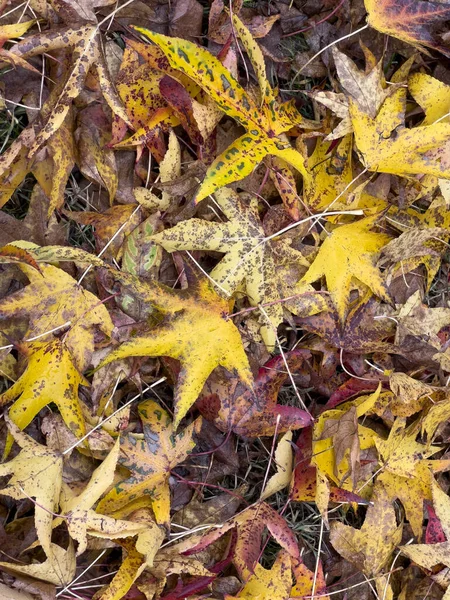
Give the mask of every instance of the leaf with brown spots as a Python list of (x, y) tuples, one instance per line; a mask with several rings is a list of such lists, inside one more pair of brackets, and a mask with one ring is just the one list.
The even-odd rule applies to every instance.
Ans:
[[(222, 431), (233, 431), (238, 435), (252, 438), (262, 436), (272, 436), (275, 432), (282, 433), (286, 431), (299, 429), (308, 426), (312, 423), (312, 417), (305, 411), (295, 406), (289, 406), (277, 404), (277, 398), (282, 385), (287, 381), (288, 375), (283, 358), (279, 355), (271, 359), (260, 368), (255, 380), (253, 389), (246, 386), (237, 378), (230, 378), (223, 369), (219, 370), (207, 381), (197, 405), (205, 418), (212, 421)], [(289, 369), (298, 376), (300, 370), (311, 357), (310, 353), (304, 349), (287, 353), (285, 357)], [(305, 388), (310, 381), (306, 377)]]
[[(79, 28), (68, 28), (35, 34), (25, 38), (13, 47), (9, 52), (15, 56), (24, 59), (70, 47), (73, 51), (73, 62), (61, 78), (61, 83), (56, 84), (52, 94), (42, 108), (42, 112), (44, 124), (34, 136), (34, 125), (30, 124), (21, 134), (13, 149), (12, 145), (0, 158), (0, 177), (6, 176), (11, 163), (17, 156), (18, 151), (22, 152), (21, 161), (17, 166), (22, 177), (30, 170), (37, 153), (43, 146), (62, 126), (72, 106), (73, 101), (79, 96), (84, 87), (86, 78), (91, 67), (95, 69), (97, 74), (99, 85), (106, 101), (111, 110), (129, 124), (129, 120), (115, 89), (110, 79), (102, 48), (97, 26), (85, 25)], [(24, 165), (23, 161), (28, 161), (23, 174)], [(53, 201), (52, 208), (57, 205)]]
[[(16, 399), (9, 411), (9, 417), (20, 429), (24, 429), (44, 406), (54, 402), (60, 411), (61, 415), (69, 429), (79, 438), (85, 434), (85, 426), (80, 402), (78, 398), (78, 388), (80, 384), (89, 384), (76, 368), (72, 357), (66, 345), (59, 338), (49, 342), (32, 342), (23, 347), (28, 356), (28, 363), (26, 369), (20, 378), (5, 392), (0, 397), (0, 404), (4, 405)], [(6, 445), (5, 453), (9, 453), (12, 439)]]
[(231, 530), (236, 529), (237, 533), (237, 538), (234, 550), (233, 562), (239, 574), (243, 579), (247, 579), (254, 571), (260, 556), (263, 532), (267, 529), (282, 548), (294, 559), (300, 559), (300, 553), (295, 535), (289, 528), (285, 520), (271, 507), (265, 503), (257, 503), (245, 509), (221, 526), (213, 529), (205, 534), (196, 534), (178, 545), (179, 551), (186, 555), (195, 554), (207, 547)]
[(450, 19), (450, 4), (444, 0), (439, 2), (416, 0), (364, 0), (365, 6), (368, 13), (368, 24), (379, 31), (397, 38), (424, 50), (424, 46), (437, 50), (450, 57), (450, 51), (436, 35), (434, 29), (443, 22)]
[[(85, 552), (88, 544), (87, 535), (91, 536), (109, 539), (132, 537), (151, 530), (157, 536), (158, 528), (154, 522), (150, 521), (146, 524), (141, 522), (134, 522), (126, 520), (122, 520), (100, 514), (91, 508), (110, 487), (114, 481), (115, 471), (120, 450), (120, 438), (118, 438), (112, 449), (93, 474), (81, 493), (76, 495), (67, 484), (63, 484), (60, 503), (61, 507), (61, 512), (67, 524), (68, 530), (73, 540), (78, 541), (77, 557)], [(63, 518), (58, 518), (53, 522), (53, 528), (62, 522)]]
[(6, 417), (9, 432), (13, 440), (20, 446), (21, 450), (11, 461), (0, 465), (0, 477), (11, 476), (8, 483), (2, 489), (0, 493), (15, 499), (35, 498), (35, 526), (39, 542), (51, 563), (54, 557), (51, 541), (53, 513), (57, 510), (62, 482), (62, 469), (63, 465), (62, 456), (51, 449), (38, 443), (27, 435), (21, 432), (17, 426)]
[(171, 38), (139, 27), (135, 28), (161, 48), (172, 67), (184, 73), (206, 92), (226, 114), (234, 118), (248, 131), (224, 151), (211, 165), (196, 197), (196, 203), (222, 187), (247, 176), (262, 160), (267, 155), (273, 155), (283, 159), (304, 174), (304, 166), (302, 157), (290, 144), (284, 133), (303, 121), (292, 102), (279, 105), (267, 80), (262, 52), (245, 25), (233, 14), (233, 24), (254, 66), (260, 88), (261, 108), (217, 58), (205, 49), (180, 38)]
[[(264, 311), (270, 320), (269, 324), (262, 317), (261, 334), (269, 349), (273, 349), (275, 342), (275, 330), (283, 319), (283, 306), (282, 299), (290, 295), (287, 291), (286, 275), (283, 266), (289, 263), (308, 267), (309, 263), (300, 252), (291, 247), (291, 239), (270, 239), (265, 233), (260, 219), (257, 199), (252, 197), (247, 200), (245, 196), (241, 196), (226, 187), (215, 192), (216, 200), (229, 222), (224, 223), (209, 222), (195, 218), (183, 222), (170, 229), (153, 236), (154, 240), (163, 246), (165, 250), (172, 252), (176, 250), (205, 250), (222, 252), (226, 255), (210, 273), (211, 278), (216, 282), (219, 289), (230, 294), (234, 294), (243, 281), (246, 293), (252, 306), (265, 305)], [(318, 306), (312, 308), (310, 314), (326, 309), (325, 302), (318, 299)]]
[(362, 570), (367, 577), (377, 576), (388, 563), (396, 546), (401, 542), (403, 524), (397, 525), (395, 510), (382, 485), (377, 483), (372, 498), (373, 504), (368, 508), (363, 526), (359, 530), (336, 521), (331, 522), (330, 541), (339, 554)]
[(431, 543), (410, 545), (406, 545), (400, 547), (403, 554), (422, 567), (430, 571), (434, 570), (437, 565), (444, 565), (449, 567), (450, 533), (450, 500), (447, 494), (443, 491), (435, 480), (431, 477), (431, 483), (433, 506), (441, 525), (442, 531), (445, 536), (446, 540), (436, 543)]
[[(96, 326), (106, 335), (110, 337), (113, 327), (112, 319), (105, 307), (96, 296), (82, 287), (69, 275), (63, 270), (51, 265), (46, 264), (40, 265), (41, 273), (27, 264), (22, 263), (18, 266), (31, 283), (21, 290), (3, 298), (0, 302), (0, 326), (3, 319), (19, 318), (28, 319), (28, 328), (25, 338), (39, 335), (66, 324), (69, 329), (65, 335), (65, 347), (69, 350), (78, 369), (82, 371), (90, 364), (92, 353), (94, 349), (94, 335)], [(37, 249), (36, 245), (30, 245)]]
[(169, 479), (172, 469), (185, 460), (189, 453), (195, 445), (192, 436), (200, 431), (201, 417), (177, 435), (174, 432), (174, 426), (168, 413), (152, 400), (147, 400), (139, 405), (139, 413), (143, 426), (143, 435), (130, 433), (123, 437), (119, 459), (119, 463), (130, 472), (130, 477), (116, 484), (113, 488), (100, 502), (97, 507), (98, 513), (127, 515), (144, 506), (151, 506), (157, 522), (161, 524), (168, 524), (170, 517), (170, 496)]

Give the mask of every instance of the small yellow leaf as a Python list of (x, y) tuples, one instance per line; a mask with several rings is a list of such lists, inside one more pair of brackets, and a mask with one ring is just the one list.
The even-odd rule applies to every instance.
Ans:
[(388, 291), (380, 272), (374, 265), (374, 260), (381, 249), (390, 239), (388, 235), (371, 232), (371, 228), (375, 223), (377, 217), (368, 217), (350, 224), (337, 227), (324, 241), (320, 248), (316, 258), (302, 280), (306, 283), (312, 283), (325, 275), (328, 289), (336, 306), (340, 319), (344, 320), (349, 304), (350, 290), (355, 287), (355, 279), (364, 284), (375, 294), (386, 301), (390, 302)]
[(293, 469), (292, 435), (292, 431), (287, 431), (282, 437), (278, 443), (274, 458), (277, 471), (268, 481), (266, 486), (261, 495), (260, 500), (264, 500), (271, 495), (283, 489), (288, 486), (291, 480)]

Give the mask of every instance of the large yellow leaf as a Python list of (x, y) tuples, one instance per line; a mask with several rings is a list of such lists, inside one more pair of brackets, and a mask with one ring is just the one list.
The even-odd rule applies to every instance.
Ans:
[[(28, 354), (28, 364), (24, 373), (9, 389), (0, 396), (0, 405), (4, 405), (11, 401), (17, 399), (9, 411), (10, 418), (20, 429), (24, 429), (40, 411), (45, 406), (51, 403), (56, 403), (65, 423), (77, 437), (82, 437), (85, 433), (85, 426), (81, 407), (78, 397), (78, 388), (80, 384), (89, 385), (77, 369), (66, 345), (59, 338), (49, 342), (36, 342), (30, 343), (25, 347)], [(9, 440), (5, 449), (5, 453), (9, 452), (12, 440)]]
[(106, 308), (95, 295), (81, 287), (74, 279), (63, 270), (51, 265), (41, 265), (41, 272), (26, 264), (22, 263), (18, 265), (31, 283), (21, 290), (4, 298), (0, 303), (0, 318), (28, 318), (28, 330), (25, 337), (29, 337), (39, 335), (70, 322), (70, 327), (65, 336), (65, 344), (70, 351), (78, 369), (82, 371), (89, 365), (94, 347), (94, 335), (96, 326), (109, 337), (113, 328), (113, 324)]
[(354, 565), (368, 577), (376, 576), (388, 562), (396, 546), (400, 543), (402, 535), (402, 523), (397, 527), (395, 510), (382, 485), (376, 484), (371, 504), (368, 509), (364, 523), (360, 530), (336, 521), (331, 522), (330, 541), (339, 554)]
[[(288, 262), (308, 267), (308, 263), (301, 253), (290, 246), (291, 239), (281, 240), (267, 239), (260, 219), (257, 198), (252, 198), (246, 202), (244, 198), (226, 187), (216, 192), (215, 199), (229, 221), (225, 223), (218, 223), (194, 218), (180, 223), (170, 229), (157, 234), (152, 238), (168, 251), (185, 250), (205, 250), (222, 252), (226, 255), (209, 274), (220, 288), (230, 293), (235, 293), (241, 283), (245, 282), (246, 293), (252, 306), (268, 303), (264, 310), (270, 319), (272, 325), (263, 322), (261, 333), (268, 347), (274, 349), (276, 328), (283, 320), (283, 304), (279, 301), (287, 296), (285, 274), (282, 265)], [(316, 311), (324, 310), (324, 305)]]
[(169, 478), (172, 469), (184, 460), (195, 445), (192, 439), (194, 432), (198, 432), (201, 425), (201, 417), (176, 436), (174, 432), (174, 426), (168, 413), (152, 400), (147, 400), (139, 405), (139, 413), (143, 426), (143, 435), (129, 434), (123, 438), (119, 462), (130, 471), (130, 478), (120, 482), (102, 499), (97, 507), (97, 512), (113, 513), (118, 511), (122, 514), (132, 512), (138, 506), (151, 505), (158, 523), (168, 524), (170, 516), (170, 499)]
[(210, 281), (205, 278), (194, 277), (188, 290), (175, 291), (157, 282), (148, 283), (130, 275), (112, 271), (113, 276), (128, 287), (131, 294), (153, 305), (167, 316), (158, 327), (127, 341), (114, 351), (101, 363), (100, 367), (116, 360), (131, 356), (169, 356), (181, 361), (181, 368), (174, 394), (175, 410), (174, 424), (176, 428), (200, 393), (206, 380), (215, 367), (220, 365), (239, 376), (244, 384), (251, 386), (253, 380), (238, 329), (228, 317), (229, 311), (229, 303), (218, 295)]
[(162, 49), (169, 61), (172, 68), (177, 69), (188, 76), (210, 96), (226, 114), (237, 120), (248, 132), (227, 148), (213, 163), (208, 170), (205, 179), (196, 196), (197, 203), (221, 187), (243, 178), (251, 172), (267, 154), (272, 154), (284, 159), (302, 173), (305, 173), (302, 156), (291, 147), (287, 139), (281, 136), (303, 120), (293, 103), (278, 104), (267, 81), (262, 53), (244, 24), (234, 15), (234, 24), (252, 62), (260, 84), (261, 108), (218, 59), (207, 50), (188, 41), (178, 38), (171, 38), (139, 27), (135, 28), (147, 37)]
[(355, 287), (355, 279), (364, 284), (375, 294), (386, 301), (390, 301), (388, 291), (380, 272), (374, 265), (376, 256), (390, 238), (385, 234), (370, 232), (376, 221), (376, 217), (368, 217), (353, 223), (337, 227), (323, 242), (316, 258), (302, 280), (306, 283), (312, 283), (325, 275), (328, 290), (331, 294), (341, 320), (344, 320), (349, 305), (351, 288)]

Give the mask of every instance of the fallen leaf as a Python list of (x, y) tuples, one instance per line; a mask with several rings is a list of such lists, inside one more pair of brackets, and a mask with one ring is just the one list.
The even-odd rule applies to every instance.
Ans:
[(99, 503), (97, 507), (97, 513), (113, 514), (118, 511), (123, 514), (124, 510), (128, 514), (137, 508), (146, 505), (152, 507), (157, 523), (164, 524), (169, 522), (170, 512), (170, 498), (169, 479), (172, 469), (186, 458), (189, 452), (196, 445), (192, 438), (193, 434), (199, 431), (201, 419), (194, 422), (178, 435), (174, 435), (174, 427), (167, 412), (151, 399), (139, 404), (139, 413), (143, 426), (143, 435), (129, 434), (123, 437), (119, 460), (120, 464), (130, 471), (130, 477), (116, 484), (113, 488)]
[(267, 482), (266, 486), (261, 495), (259, 500), (264, 500), (271, 495), (283, 489), (288, 486), (291, 480), (293, 467), (292, 436), (292, 432), (290, 431), (284, 434), (278, 443), (274, 456), (274, 459), (277, 471)]
[(396, 546), (401, 542), (403, 524), (397, 525), (395, 511), (382, 485), (377, 484), (372, 497), (373, 504), (368, 508), (363, 526), (359, 530), (335, 521), (330, 524), (330, 540), (334, 548), (347, 560), (361, 569), (366, 576), (371, 577), (378, 575), (388, 563)]
[(377, 254), (390, 239), (386, 234), (370, 232), (370, 229), (374, 226), (376, 218), (368, 217), (350, 224), (338, 226), (324, 241), (320, 248), (316, 258), (301, 280), (306, 283), (312, 283), (325, 275), (328, 289), (336, 306), (340, 319), (344, 321), (348, 307), (350, 290), (355, 286), (355, 279), (364, 284), (375, 294), (389, 303), (390, 301), (386, 285), (379, 271), (374, 265), (374, 260)]

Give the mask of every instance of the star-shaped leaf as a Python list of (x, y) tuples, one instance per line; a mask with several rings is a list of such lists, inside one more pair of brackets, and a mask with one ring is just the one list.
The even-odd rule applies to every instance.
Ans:
[(174, 425), (168, 413), (152, 400), (147, 400), (139, 405), (139, 413), (143, 426), (143, 435), (131, 434), (125, 435), (122, 441), (119, 462), (131, 472), (129, 478), (117, 484), (99, 503), (96, 512), (109, 514), (117, 512), (121, 514), (133, 512), (138, 507), (151, 505), (157, 522), (163, 524), (169, 522), (170, 512), (170, 496), (169, 479), (171, 471), (177, 464), (184, 461), (190, 451), (196, 445), (192, 438), (193, 434), (199, 431), (201, 423), (201, 417), (176, 436), (174, 432)]
[(301, 282), (311, 283), (325, 276), (328, 289), (336, 306), (340, 319), (344, 321), (349, 302), (349, 296), (355, 279), (364, 284), (378, 296), (388, 302), (390, 301), (386, 285), (382, 278), (380, 271), (374, 266), (376, 256), (384, 245), (390, 240), (389, 236), (369, 231), (375, 224), (376, 217), (368, 217), (350, 224), (339, 226), (324, 240), (314, 261)]
[(215, 193), (216, 200), (227, 218), (229, 222), (219, 223), (193, 218), (182, 222), (170, 229), (157, 234), (152, 237), (168, 251), (183, 250), (205, 250), (222, 252), (226, 254), (210, 274), (211, 278), (218, 284), (219, 288), (233, 294), (244, 280), (246, 293), (252, 306), (268, 303), (265, 310), (272, 324), (263, 324), (261, 333), (269, 348), (273, 348), (275, 341), (275, 329), (283, 319), (283, 304), (279, 302), (285, 296), (286, 286), (284, 279), (283, 263), (288, 262), (310, 266), (302, 254), (290, 246), (291, 240), (281, 240), (267, 239), (259, 215), (257, 198), (251, 198), (248, 203), (236, 193), (227, 188), (222, 188)]
[(229, 311), (229, 303), (218, 295), (208, 279), (195, 276), (188, 290), (176, 291), (157, 282), (148, 283), (130, 275), (112, 271), (113, 276), (128, 286), (132, 293), (156, 307), (167, 316), (159, 326), (126, 342), (114, 351), (101, 363), (100, 367), (116, 360), (131, 356), (169, 356), (181, 361), (181, 370), (175, 390), (175, 414), (174, 423), (175, 429), (196, 399), (209, 375), (219, 365), (239, 376), (244, 384), (252, 387), (252, 376), (238, 329), (228, 317)]

